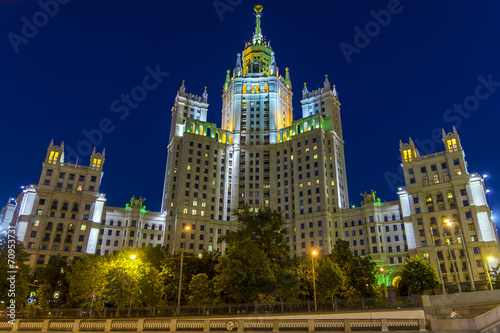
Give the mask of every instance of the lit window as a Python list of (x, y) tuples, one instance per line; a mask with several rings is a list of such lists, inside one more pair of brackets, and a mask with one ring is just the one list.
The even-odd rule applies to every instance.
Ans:
[(192, 215), (196, 215), (197, 211), (198, 210), (193, 209), (192, 211)]
[(86, 225), (84, 224), (82, 225), (81, 226), (81, 231), (85, 231), (86, 229)]
[(188, 214), (188, 209), (186, 208), (184, 208), (183, 211), (184, 214)]

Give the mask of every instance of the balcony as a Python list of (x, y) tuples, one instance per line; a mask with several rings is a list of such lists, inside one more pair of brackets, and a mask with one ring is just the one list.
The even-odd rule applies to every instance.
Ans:
[(50, 240), (50, 238), (45, 238), (45, 236), (42, 240), (42, 242), (49, 242)]
[(48, 226), (44, 229), (47, 230), (52, 231), (53, 227), (52, 229), (52, 226)]
[(53, 241), (53, 243), (61, 243), (61, 239), (59, 238), (55, 238)]
[(72, 242), (72, 240), (71, 239), (67, 239), (63, 242), (66, 244), (71, 244)]

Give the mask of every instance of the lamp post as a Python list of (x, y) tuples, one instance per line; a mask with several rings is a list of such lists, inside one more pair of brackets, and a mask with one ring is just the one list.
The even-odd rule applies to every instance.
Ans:
[(455, 274), (457, 282), (457, 285), (459, 293), (462, 293), (458, 269), (458, 265), (456, 264), (454, 252), (452, 252), (450, 245), (450, 243), (447, 238), (447, 241), (448, 251), (450, 258), (451, 262), (454, 269)]
[(314, 262), (314, 258), (317, 254), (317, 251), (315, 250), (314, 249), (311, 253), (312, 264), (313, 280), (313, 288), (314, 306), (316, 312), (317, 310), (317, 301), (316, 294), (315, 277), (315, 271)]
[(460, 223), (455, 219), (445, 219), (444, 221), (448, 226), (452, 226), (455, 222), (459, 230), (463, 248), (465, 255), (471, 282), (471, 290), (476, 291), (474, 280), (474, 276), (473, 275), (469, 258), (465, 240)]
[(493, 261), (493, 257), (488, 257), (487, 260), (487, 265), (485, 266), (487, 275), (489, 282), (490, 285), (490, 289), (493, 290), (493, 287), (491, 277), (489, 272), (490, 268), (490, 262)]
[[(180, 308), (181, 296), (182, 284), (183, 268), (184, 248), (185, 247), (182, 247), (181, 254), (180, 271), (179, 284), (178, 291), (177, 310), (177, 315), (180, 315)], [(184, 229), (185, 231), (189, 231), (191, 227), (187, 226)]]
[(440, 264), (439, 259), (437, 255), (437, 250), (435, 245), (435, 241), (432, 227), (430, 227), (430, 234), (432, 238), (432, 242), (435, 255), (438, 269), (439, 275), (441, 281), (442, 291), (445, 296), (446, 294), (446, 287), (444, 283), (443, 277)]

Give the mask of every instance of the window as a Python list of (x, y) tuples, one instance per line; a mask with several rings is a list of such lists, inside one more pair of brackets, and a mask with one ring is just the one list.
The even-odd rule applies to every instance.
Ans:
[(77, 252), (82, 252), (82, 246), (77, 246), (76, 251)]
[(421, 173), (426, 173), (426, 167), (421, 167)]
[(31, 238), (35, 238), (37, 233), (37, 231), (31, 231), (31, 235), (30, 236)]
[(474, 254), (480, 254), (480, 248), (478, 247), (474, 247), (473, 250)]
[(467, 200), (463, 200), (463, 206), (465, 207), (469, 206), (469, 201)]

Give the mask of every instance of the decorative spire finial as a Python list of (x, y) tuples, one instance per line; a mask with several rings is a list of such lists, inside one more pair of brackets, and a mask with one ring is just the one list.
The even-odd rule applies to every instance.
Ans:
[(262, 5), (256, 5), (254, 8), (254, 10), (256, 14), (256, 25), (255, 32), (253, 38), (253, 44), (259, 44), (259, 46), (262, 42), (262, 36), (260, 23), (261, 13), (263, 8)]

